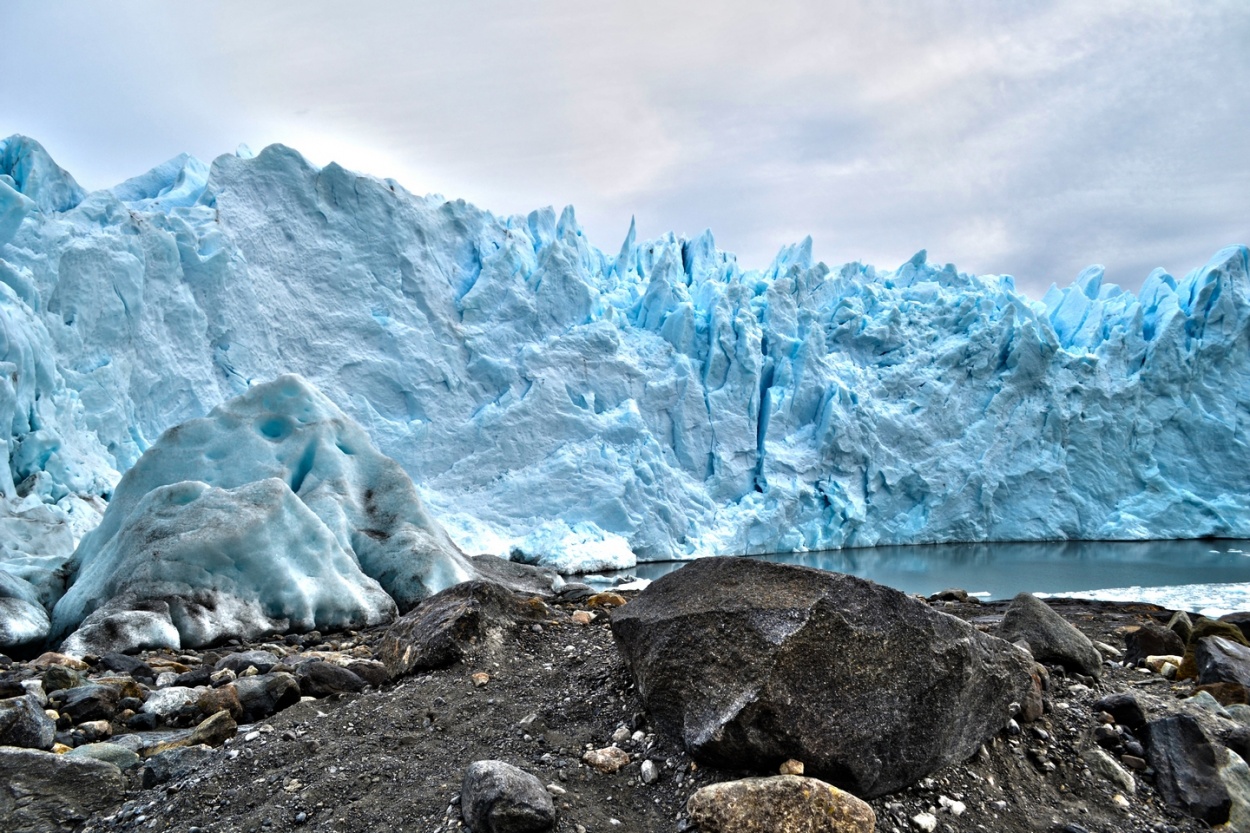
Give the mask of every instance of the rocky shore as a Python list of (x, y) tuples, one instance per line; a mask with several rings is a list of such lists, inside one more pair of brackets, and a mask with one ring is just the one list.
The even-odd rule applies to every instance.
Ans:
[(955, 590), (922, 601), (855, 579), (731, 559), (713, 559), (682, 569), (644, 591), (598, 592), (577, 584), (547, 598), (515, 593), (483, 581), (461, 584), (427, 600), (395, 623), (366, 630), (277, 636), (193, 651), (69, 656), (49, 653), (0, 661), (0, 828), (9, 831), (489, 831), (737, 831), (770, 830), (1187, 832), (1210, 829), (1250, 830), (1250, 706), (1245, 706), (1250, 660), (1240, 616), (1218, 624), (1149, 605), (1060, 600), (980, 603)]

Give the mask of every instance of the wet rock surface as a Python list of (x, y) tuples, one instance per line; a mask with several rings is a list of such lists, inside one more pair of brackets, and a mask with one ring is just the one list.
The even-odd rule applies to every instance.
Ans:
[[(390, 829), (442, 833), (465, 830), (461, 793), (466, 771), (475, 760), (500, 760), (536, 777), (553, 800), (556, 833), (622, 831), (694, 833), (686, 802), (703, 786), (777, 774), (775, 769), (714, 767), (691, 760), (679, 739), (664, 732), (643, 704), (607, 623), (637, 601), (637, 593), (573, 593), (550, 604), (544, 617), (504, 623), (491, 650), (474, 650), (447, 667), (417, 672), (353, 693), (298, 699), (264, 717), (246, 716), (232, 729), (228, 711), (216, 720), (216, 746), (191, 745), (193, 730), (214, 716), (197, 712), (200, 697), (162, 717), (136, 709), (161, 690), (88, 657), (89, 663), (53, 654), (24, 662), (0, 658), (0, 674), (21, 697), (53, 667), (76, 671), (81, 684), (116, 686), (120, 695), (107, 742), (138, 755), (141, 762), (122, 771), (110, 762), (87, 760), (108, 786), (98, 806), (71, 805), (61, 820), (23, 829), (12, 804), (2, 805), (0, 829), (246, 833), (313, 830), (352, 833)], [(1246, 770), (1229, 751), (1250, 724), (1250, 706), (1224, 706), (1208, 695), (1195, 696), (1196, 680), (1171, 680), (1108, 654), (1098, 681), (1055, 665), (1043, 666), (1040, 717), (1032, 723), (1009, 719), (973, 754), (894, 792), (868, 800), (883, 833), (930, 829), (947, 833), (1055, 831), (1193, 833), (1208, 827), (1162, 797), (1142, 726), (1177, 713), (1195, 716), (1216, 752), (1216, 769), (1230, 796), (1230, 818), (1250, 830), (1250, 804)], [(261, 649), (279, 659), (267, 676), (293, 680), (301, 663), (317, 660), (345, 667), (379, 657), (386, 627), (353, 632), (280, 636), (192, 651), (151, 650), (134, 655), (169, 685), (234, 653)], [(1048, 605), (1098, 644), (1119, 646), (1146, 624), (1164, 625), (1173, 613), (1153, 606), (1050, 599)], [(1007, 605), (954, 597), (930, 603), (988, 634), (997, 630)], [(81, 726), (57, 713), (58, 752), (90, 748)], [(582, 760), (587, 751), (619, 749), (622, 766), (607, 773)], [(246, 676), (185, 686), (201, 692), (232, 685), (240, 692), (264, 676), (243, 670)], [(68, 759), (66, 754), (39, 753), (42, 761)], [(140, 718), (154, 722), (140, 730), (129, 725)], [(69, 778), (59, 789), (89, 785)], [(37, 754), (5, 748), (0, 754)]]

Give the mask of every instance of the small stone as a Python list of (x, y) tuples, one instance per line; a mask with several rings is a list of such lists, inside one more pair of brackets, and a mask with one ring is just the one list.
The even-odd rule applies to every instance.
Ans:
[(112, 730), (110, 722), (106, 720), (97, 720), (93, 721), (86, 721), (78, 725), (77, 729), (82, 733), (85, 740), (89, 743), (106, 740), (112, 736)]
[(617, 593), (608, 591), (595, 594), (586, 600), (586, 604), (591, 607), (617, 607), (625, 605), (627, 601), (624, 597)]
[(1117, 793), (1112, 797), (1112, 801), (1115, 806), (1120, 809), (1126, 811), (1130, 809), (1131, 805), (1128, 799), (1124, 795)]
[(779, 774), (784, 775), (789, 775), (800, 776), (804, 775), (805, 768), (803, 762), (795, 759), (789, 759), (782, 763), (779, 768)]
[(217, 687), (234, 682), (239, 676), (235, 671), (229, 668), (224, 668), (210, 674), (210, 686)]
[(966, 805), (961, 801), (950, 798), (942, 794), (939, 798), (939, 804), (943, 810), (956, 817), (961, 816), (966, 810)]
[(588, 625), (592, 623), (595, 617), (589, 611), (578, 610), (573, 613), (571, 617), (574, 623), (581, 625)]
[(648, 759), (643, 761), (640, 770), (641, 781), (645, 784), (650, 785), (655, 783), (659, 777), (659, 771), (654, 762)]
[(585, 752), (581, 759), (583, 763), (602, 773), (607, 774), (615, 773), (630, 762), (629, 754), (614, 745), (599, 749), (592, 749)]
[(922, 812), (912, 817), (911, 822), (914, 827), (924, 833), (934, 833), (937, 828), (938, 821), (936, 816), (928, 812)]
[(876, 825), (875, 813), (869, 805), (852, 795), (817, 779), (788, 775), (763, 778), (752, 778), (709, 785), (695, 792), (687, 802), (687, 812), (701, 833), (773, 833), (780, 830), (789, 833), (872, 833)]
[(614, 743), (621, 743), (630, 739), (631, 734), (628, 728), (624, 726), (619, 726), (613, 733), (611, 739)]
[(78, 671), (87, 671), (90, 667), (87, 663), (79, 659), (58, 652), (46, 652), (34, 660), (31, 664), (36, 670), (44, 671), (55, 665), (63, 666)]
[(471, 680), (474, 687), (480, 688), (486, 686), (490, 680), (490, 675), (485, 672), (476, 672), (471, 675)]
[(563, 787), (554, 783), (550, 783), (546, 785), (546, 789), (552, 796), (562, 796), (567, 794), (567, 790)]

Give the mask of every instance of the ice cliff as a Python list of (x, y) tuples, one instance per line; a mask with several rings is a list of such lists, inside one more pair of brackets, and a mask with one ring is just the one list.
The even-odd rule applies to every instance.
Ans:
[(64, 590), (64, 564), (74, 541), (93, 525), (118, 478), (163, 431), (283, 373), (301, 373), (336, 403), (415, 479), (432, 511), (468, 551), (519, 552), (531, 560), (564, 563), (575, 548), (646, 560), (733, 553), (958, 540), (1250, 536), (1250, 308), (1247, 248), (1227, 248), (1181, 280), (1156, 270), (1137, 296), (1105, 283), (1097, 267), (1037, 302), (1020, 295), (1009, 277), (967, 275), (917, 256), (893, 271), (812, 263), (809, 241), (785, 248), (764, 271), (744, 270), (705, 234), (638, 241), (632, 228), (615, 256), (590, 246), (570, 209), (501, 218), (459, 201), (411, 195), (393, 181), (360, 176), (333, 164), (318, 169), (286, 146), (220, 157), (209, 166), (183, 155), (111, 190), (87, 193), (33, 141), (14, 136), (0, 143), (0, 430), (4, 597), (49, 609)]

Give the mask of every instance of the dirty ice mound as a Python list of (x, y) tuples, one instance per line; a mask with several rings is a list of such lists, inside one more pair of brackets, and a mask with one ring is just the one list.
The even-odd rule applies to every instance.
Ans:
[(300, 376), (288, 375), (257, 386), (217, 407), (207, 416), (168, 429), (122, 478), (98, 528), (84, 536), (70, 562), (71, 584), (52, 612), (52, 636), (74, 632), (62, 647), (74, 653), (165, 645), (175, 647), (205, 645), (220, 639), (294, 629), (358, 627), (383, 622), (432, 593), (476, 575), (471, 565), (424, 509), (410, 479), (398, 464), (375, 449), (364, 430)]

